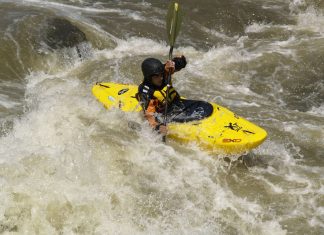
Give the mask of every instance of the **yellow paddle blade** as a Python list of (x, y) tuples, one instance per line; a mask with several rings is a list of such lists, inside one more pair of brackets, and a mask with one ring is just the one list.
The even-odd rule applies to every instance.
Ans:
[(182, 20), (182, 14), (180, 5), (176, 2), (172, 2), (169, 7), (169, 8), (166, 21), (167, 21), (167, 33), (170, 46), (173, 47), (177, 36), (178, 36), (178, 32), (179, 33)]

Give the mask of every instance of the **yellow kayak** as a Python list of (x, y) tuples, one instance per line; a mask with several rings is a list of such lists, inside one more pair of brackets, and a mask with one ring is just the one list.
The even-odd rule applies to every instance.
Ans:
[[(211, 107), (212, 107), (210, 113), (207, 117), (200, 120), (193, 120), (186, 122), (170, 122), (168, 125), (169, 132), (167, 137), (183, 143), (195, 142), (202, 148), (215, 153), (236, 154), (240, 154), (245, 153), (260, 145), (267, 138), (267, 132), (263, 129), (256, 125), (235, 114), (227, 109), (215, 103), (206, 103)], [(92, 87), (92, 94), (107, 108), (117, 108), (127, 112), (138, 112), (142, 110), (141, 106), (135, 96), (138, 90), (138, 86), (126, 84), (108, 83), (98, 83)]]

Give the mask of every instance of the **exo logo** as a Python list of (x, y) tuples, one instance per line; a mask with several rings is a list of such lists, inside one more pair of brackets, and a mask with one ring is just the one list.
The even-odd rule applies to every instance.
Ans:
[(237, 143), (242, 141), (242, 139), (223, 139), (223, 143)]

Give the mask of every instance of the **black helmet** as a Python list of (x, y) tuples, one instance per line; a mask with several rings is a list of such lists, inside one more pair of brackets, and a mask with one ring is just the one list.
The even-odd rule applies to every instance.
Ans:
[(161, 62), (160, 60), (153, 58), (148, 58), (143, 61), (141, 66), (143, 74), (145, 79), (147, 79), (153, 76), (154, 75), (160, 74), (164, 72), (164, 66)]

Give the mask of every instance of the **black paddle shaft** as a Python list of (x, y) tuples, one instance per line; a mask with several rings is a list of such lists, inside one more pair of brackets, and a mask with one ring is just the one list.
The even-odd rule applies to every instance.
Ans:
[[(179, 3), (175, 2), (171, 4), (170, 5), (167, 16), (167, 32), (170, 46), (169, 55), (169, 59), (171, 62), (172, 58), (173, 49), (178, 32), (179, 33), (181, 22), (181, 17)], [(163, 123), (166, 127), (167, 123), (168, 103), (170, 85), (171, 81), (171, 70), (169, 70), (168, 73), (167, 81), (166, 100), (164, 115), (164, 121)], [(166, 135), (163, 136), (163, 141), (166, 142)]]
[[(164, 121), (163, 123), (166, 127), (167, 123), (167, 119), (168, 105), (168, 101), (169, 93), (171, 78), (171, 70), (169, 70), (167, 80), (167, 84), (166, 97), (166, 101), (164, 113)], [(169, 58), (170, 62), (172, 60), (173, 46), (171, 46), (169, 52)], [(163, 140), (165, 143), (166, 139), (166, 135), (163, 136)]]

